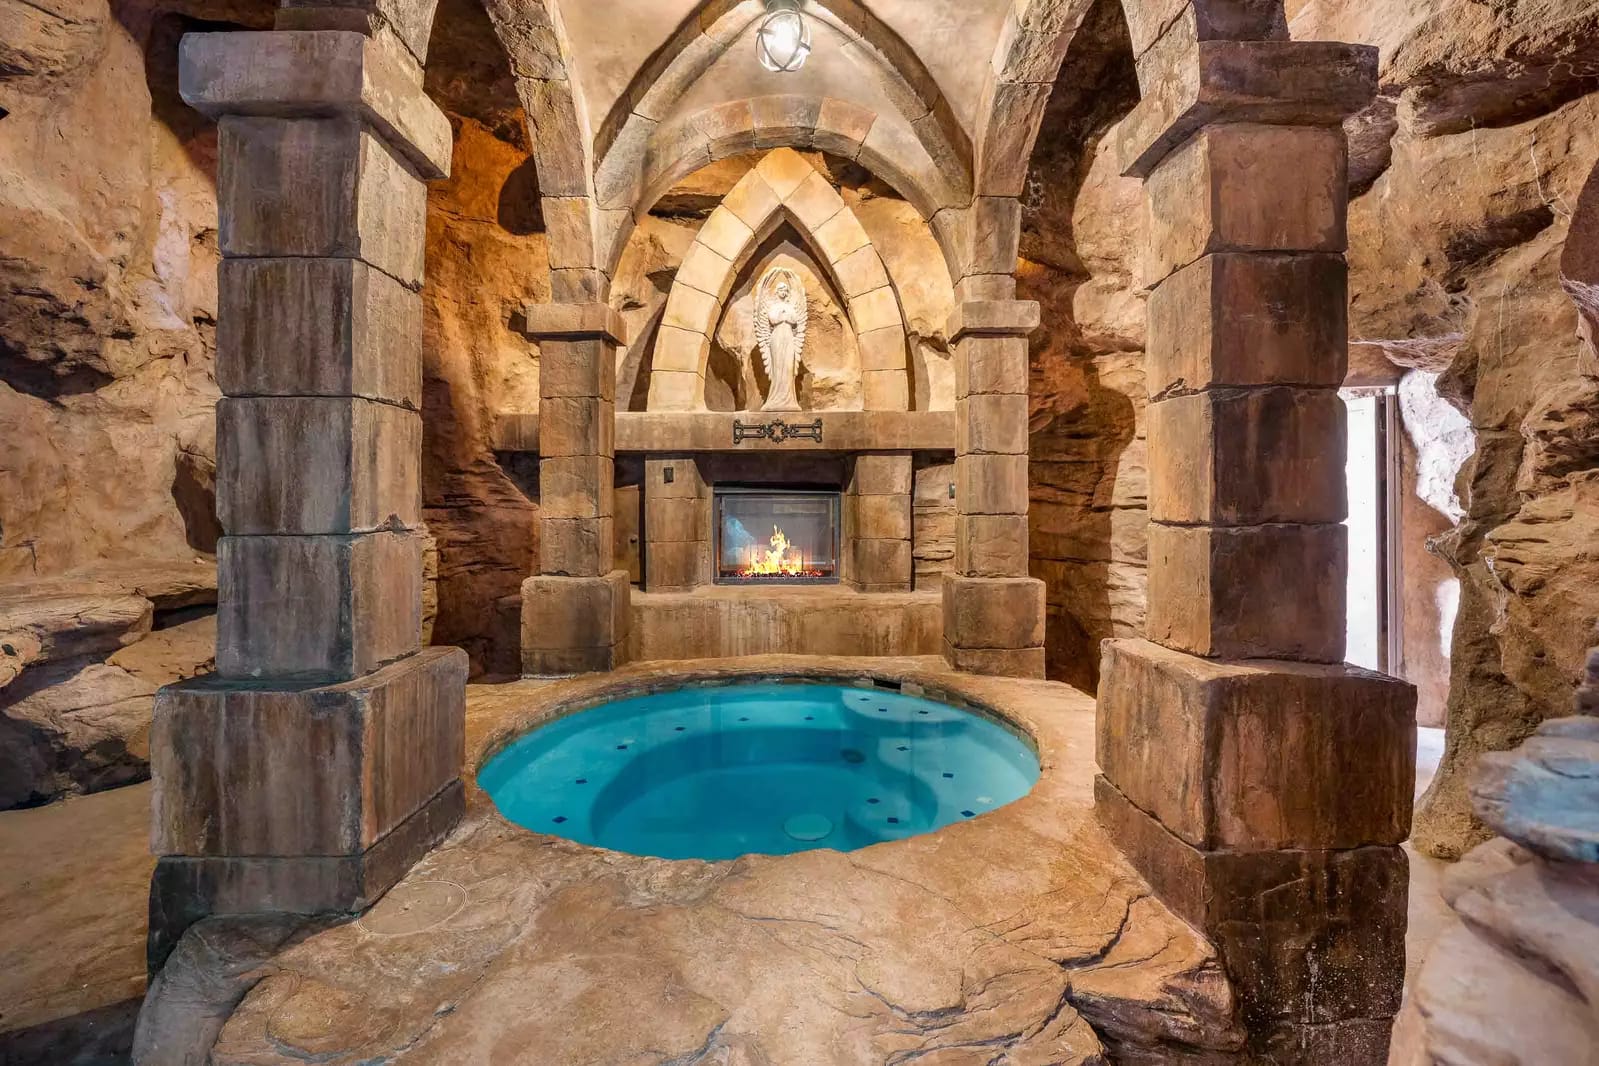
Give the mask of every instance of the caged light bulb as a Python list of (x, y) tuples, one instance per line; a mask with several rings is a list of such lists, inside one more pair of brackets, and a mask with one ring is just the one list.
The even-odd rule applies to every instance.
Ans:
[(759, 62), (768, 70), (775, 72), (791, 72), (799, 70), (804, 64), (811, 50), (812, 45), (810, 28), (800, 11), (796, 0), (769, 0), (769, 12), (757, 31), (757, 47)]

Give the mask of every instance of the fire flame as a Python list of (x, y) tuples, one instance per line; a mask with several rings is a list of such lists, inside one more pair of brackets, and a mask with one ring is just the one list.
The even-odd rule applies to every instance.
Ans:
[(770, 548), (766, 549), (756, 546), (751, 546), (749, 564), (739, 573), (739, 577), (777, 576), (796, 577), (818, 577), (825, 576), (822, 571), (807, 567), (803, 554), (798, 548), (793, 546), (780, 528), (774, 525), (774, 532), (769, 541)]

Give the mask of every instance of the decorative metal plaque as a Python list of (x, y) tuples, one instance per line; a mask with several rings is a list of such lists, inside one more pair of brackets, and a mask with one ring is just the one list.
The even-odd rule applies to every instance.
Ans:
[(821, 444), (823, 426), (822, 419), (818, 418), (814, 422), (792, 425), (780, 418), (764, 424), (748, 424), (738, 420), (733, 423), (733, 443), (737, 444), (754, 439), (764, 439), (778, 445), (791, 440), (807, 439)]

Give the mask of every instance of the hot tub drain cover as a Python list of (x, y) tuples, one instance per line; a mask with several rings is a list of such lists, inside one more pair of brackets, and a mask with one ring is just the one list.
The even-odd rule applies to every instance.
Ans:
[(833, 830), (833, 822), (828, 818), (818, 813), (806, 813), (790, 817), (784, 824), (784, 831), (790, 837), (796, 840), (809, 842), (820, 840), (830, 835)]

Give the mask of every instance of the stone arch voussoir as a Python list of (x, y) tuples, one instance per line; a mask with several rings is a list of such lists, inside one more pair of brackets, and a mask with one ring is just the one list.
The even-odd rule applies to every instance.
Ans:
[(909, 359), (903, 314), (884, 263), (864, 228), (829, 180), (792, 149), (780, 148), (769, 153), (737, 183), (704, 223), (676, 275), (656, 339), (648, 402), (648, 410), (703, 410), (705, 380), (712, 334), (738, 276), (765, 237), (784, 219), (792, 221), (821, 256), (832, 281), (842, 295), (860, 347), (865, 405), (868, 410), (907, 410), (909, 405)]
[[(1021, 196), (1047, 102), (1072, 42), (1095, 0), (1025, 0), (1009, 10), (997, 42), (978, 111), (974, 190), (977, 196)], [(1282, 0), (1120, 0), (1145, 94), (1179, 96), (1191, 79), (1177, 77), (1183, 66), (1198, 62), (1193, 53), (1199, 42), (1285, 40), (1288, 33)], [(1166, 114), (1150, 116), (1157, 124), (1177, 119), (1182, 102), (1166, 100)]]
[[(580, 90), (571, 75), (570, 46), (552, 0), (484, 0), (485, 10), (504, 51), (525, 112), (549, 239), (552, 294), (556, 302), (604, 300), (609, 288), (599, 250), (600, 225), (595, 210), (590, 128)], [(438, 0), (356, 0), (342, 7), (312, 0), (287, 0), (276, 19), (280, 29), (355, 30), (374, 38), (390, 36), (400, 43), (419, 69), (425, 62)]]
[(630, 175), (602, 187), (600, 212), (607, 271), (614, 271), (638, 218), (643, 216), (668, 189), (696, 171), (726, 157), (755, 150), (777, 148), (814, 149), (858, 163), (893, 187), (928, 220), (951, 205), (963, 203), (957, 193), (937, 181), (925, 151), (906, 126), (883, 119), (870, 110), (830, 97), (772, 96), (721, 104), (678, 119), (658, 130), (633, 163)]

